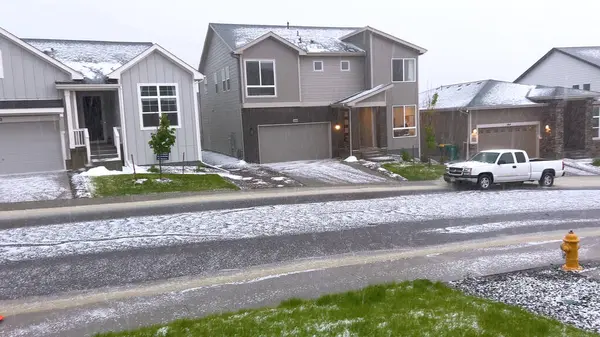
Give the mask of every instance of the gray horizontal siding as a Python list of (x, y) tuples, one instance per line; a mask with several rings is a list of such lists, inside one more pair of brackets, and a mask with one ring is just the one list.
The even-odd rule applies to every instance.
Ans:
[[(300, 56), (301, 92), (303, 102), (327, 102), (331, 103), (347, 97), (364, 89), (364, 63), (365, 61), (363, 56), (355, 57), (318, 57)], [(350, 71), (341, 71), (340, 66), (341, 59), (350, 61)], [(323, 61), (323, 71), (313, 71), (313, 61)]]
[[(206, 94), (203, 82), (200, 87), (200, 100), (202, 123), (203, 148), (209, 150), (234, 156), (243, 156), (242, 132), (241, 125), (241, 101), (239, 67), (238, 60), (232, 56), (230, 51), (220, 38), (209, 31), (207, 38), (211, 38), (204, 69), (199, 70), (206, 76), (207, 86)], [(221, 82), (221, 69), (228, 66), (230, 70), (230, 91), (223, 92)], [(214, 73), (218, 74), (219, 86), (218, 92), (215, 92)]]
[(5, 38), (0, 36), (0, 50), (2, 54), (2, 58), (4, 73), (4, 77), (0, 79), (0, 99), (12, 100), (17, 99), (55, 99), (61, 97), (55, 86), (55, 81), (65, 81), (70, 79), (70, 75), (62, 70), (51, 64), (11, 41)]
[(138, 91), (138, 84), (151, 83), (178, 83), (178, 95), (179, 123), (182, 128), (176, 129), (176, 142), (171, 151), (170, 162), (181, 162), (185, 151), (185, 161), (194, 161), (199, 159), (197, 155), (197, 147), (201, 145), (196, 143), (196, 124), (199, 119), (195, 117), (194, 102), (195, 89), (192, 74), (174, 63), (158, 52), (154, 52), (122, 74), (122, 80), (128, 150), (130, 155), (133, 154), (137, 165), (148, 165), (157, 163), (154, 153), (148, 144), (153, 131), (141, 130), (140, 119), (140, 107)]

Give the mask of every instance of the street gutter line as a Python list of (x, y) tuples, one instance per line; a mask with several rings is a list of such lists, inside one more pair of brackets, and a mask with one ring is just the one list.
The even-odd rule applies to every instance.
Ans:
[[(256, 282), (283, 275), (297, 274), (336, 268), (385, 262), (390, 262), (405, 259), (460, 252), (485, 248), (490, 248), (544, 241), (550, 241), (562, 238), (565, 234), (564, 230), (558, 231), (509, 236), (492, 239), (476, 240), (411, 250), (391, 250), (348, 255), (344, 255), (312, 260), (305, 260), (264, 268), (254, 268), (230, 274), (192, 279), (185, 279), (167, 280), (163, 282), (126, 289), (120, 288), (103, 289), (99, 292), (91, 293), (66, 294), (61, 297), (52, 296), (6, 301), (0, 301), (0, 307), (5, 315), (10, 316), (22, 314), (73, 308), (113, 300), (119, 300), (136, 297), (153, 296), (175, 292), (190, 291), (201, 288), (214, 287), (235, 284)], [(600, 229), (581, 229), (576, 233), (581, 237), (600, 237)]]

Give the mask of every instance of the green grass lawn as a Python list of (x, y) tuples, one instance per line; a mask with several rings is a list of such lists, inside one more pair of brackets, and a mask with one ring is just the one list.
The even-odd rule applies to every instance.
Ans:
[(593, 160), (592, 165), (595, 166), (600, 166), (600, 158), (597, 158)]
[(445, 165), (434, 165), (420, 164), (418, 163), (410, 164), (387, 163), (382, 165), (385, 169), (389, 171), (397, 174), (405, 178), (410, 181), (434, 180), (442, 177), (445, 171)]
[(324, 296), (316, 300), (306, 300), (294, 299), (284, 302), (275, 308), (267, 308), (215, 315), (197, 319), (179, 320), (164, 326), (148, 327), (132, 331), (96, 335), (103, 337), (149, 337), (162, 336), (166, 337), (227, 336), (247, 337), (264, 336), (387, 336), (433, 336), (437, 337), (452, 336), (470, 337), (483, 336), (523, 337), (528, 336), (598, 336), (547, 318), (535, 315), (516, 307), (468, 296), (441, 283), (435, 283), (425, 280), (395, 284), (371, 286), (359, 291)]
[[(118, 175), (94, 177), (93, 180), (95, 197), (119, 196), (123, 195), (142, 194), (170, 192), (185, 192), (198, 191), (221, 190), (237, 190), (238, 188), (218, 175), (214, 174), (199, 175), (195, 174), (163, 174), (163, 179), (170, 179), (170, 182), (159, 182), (155, 180), (159, 178), (159, 174), (137, 174), (135, 180), (130, 173), (126, 175)], [(136, 180), (146, 179), (143, 183), (136, 183)]]

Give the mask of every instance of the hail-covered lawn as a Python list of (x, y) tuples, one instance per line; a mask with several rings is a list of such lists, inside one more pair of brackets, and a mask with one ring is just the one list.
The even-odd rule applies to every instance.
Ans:
[(216, 174), (205, 174), (201, 175), (189, 174), (163, 174), (161, 179), (158, 174), (147, 173), (134, 175), (128, 174), (101, 176), (93, 177), (94, 188), (94, 195), (100, 197), (127, 195), (156, 193), (173, 192), (191, 192), (217, 190), (235, 190), (237, 187)]
[(445, 165), (432, 165), (417, 163), (387, 163), (382, 165), (385, 169), (389, 171), (399, 175), (405, 178), (410, 181), (414, 181), (435, 180), (441, 178), (445, 171)]
[(179, 320), (163, 326), (147, 327), (132, 331), (102, 334), (98, 337), (143, 337), (166, 336), (172, 337), (195, 336), (236, 336), (240, 337), (269, 336), (422, 336), (501, 336), (508, 337), (539, 336), (597, 336), (542, 316), (537, 316), (520, 308), (465, 295), (440, 283), (423, 280), (394, 284), (370, 286), (358, 291), (329, 295), (313, 300), (290, 299), (273, 308), (265, 308), (215, 315), (197, 319)]

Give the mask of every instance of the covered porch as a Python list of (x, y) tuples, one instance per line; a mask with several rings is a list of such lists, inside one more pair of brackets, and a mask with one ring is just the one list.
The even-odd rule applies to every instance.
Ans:
[(113, 169), (120, 169), (124, 163), (123, 146), (124, 136), (121, 127), (122, 123), (121, 114), (122, 102), (119, 84), (91, 84), (67, 83), (65, 84), (57, 84), (57, 89), (64, 91), (65, 109), (67, 128), (68, 161), (71, 169), (93, 166), (106, 166)]
[(331, 105), (334, 110), (334, 114), (341, 117), (344, 135), (343, 142), (343, 153), (361, 158), (371, 158), (385, 155), (385, 151), (387, 148), (387, 135), (386, 131), (387, 119), (387, 110), (386, 91), (393, 87), (392, 83), (379, 85), (371, 89), (360, 92), (339, 101)]

